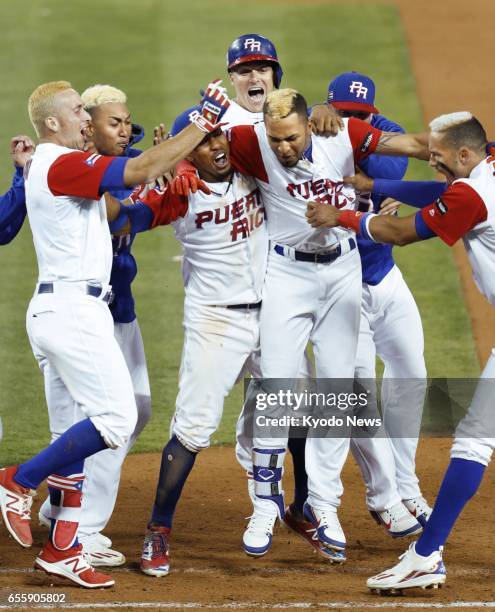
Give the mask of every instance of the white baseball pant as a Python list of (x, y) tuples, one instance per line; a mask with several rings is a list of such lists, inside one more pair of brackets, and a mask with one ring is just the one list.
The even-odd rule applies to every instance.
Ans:
[[(295, 261), (279, 254), (270, 249), (260, 322), (262, 371), (263, 378), (296, 378), (301, 370), (305, 350), (308, 340), (312, 342), (316, 365), (316, 376), (321, 378), (353, 379), (359, 327), (361, 296), (361, 263), (357, 248), (345, 253), (329, 264)], [(349, 438), (318, 438), (309, 436), (306, 445), (306, 468), (308, 475), (309, 503), (316, 506), (331, 504), (338, 506), (343, 489), (340, 476), (349, 448)], [(254, 447), (263, 449), (287, 447), (287, 439), (255, 437)]]
[[(368, 507), (372, 510), (382, 511), (405, 499), (410, 499), (421, 495), (415, 468), (415, 458), (426, 387), (426, 370), (423, 353), (424, 347), (422, 323), (416, 303), (398, 267), (394, 266), (382, 281), (376, 286), (363, 284), (361, 319), (356, 365), (356, 378), (372, 380), (376, 377), (376, 354), (384, 363), (382, 395), (382, 407), (385, 424), (402, 419), (408, 424), (404, 428), (405, 437), (393, 437), (353, 438), (351, 445), (353, 454), (362, 472), (366, 485)], [(387, 379), (402, 379), (397, 384), (392, 381), (387, 385)]]
[(478, 382), (470, 407), (465, 417), (461, 420), (456, 429), (454, 442), (451, 451), (451, 457), (475, 461), (484, 465), (489, 465), (495, 445), (495, 413), (494, 409), (495, 387), (495, 347), (491, 353)]
[[(79, 529), (78, 534), (80, 538), (85, 538), (93, 534), (101, 532), (107, 525), (112, 515), (118, 492), (122, 466), (125, 458), (137, 438), (151, 417), (151, 403), (150, 388), (143, 342), (137, 318), (129, 323), (114, 323), (114, 335), (121, 349), (131, 377), (134, 395), (137, 407), (137, 424), (127, 443), (120, 448), (104, 450), (86, 459), (84, 467), (85, 480)], [(47, 363), (44, 367), (46, 396), (48, 405), (50, 429), (52, 436), (52, 441), (56, 439), (73, 424), (83, 419), (84, 415), (79, 405), (73, 402), (63, 382), (55, 371)], [(48, 518), (52, 515), (49, 497), (41, 506), (41, 513)]]
[(250, 356), (259, 351), (259, 309), (229, 309), (223, 306), (205, 306), (192, 303), (186, 299), (184, 310), (184, 342), (179, 377), (179, 390), (176, 402), (176, 408), (171, 427), (171, 433), (175, 435), (185, 447), (196, 453), (209, 446), (211, 435), (216, 431), (221, 420), (225, 398), (250, 364)]
[(107, 304), (100, 299), (86, 294), (87, 283), (71, 283), (56, 281), (53, 293), (35, 294), (28, 307), (26, 322), (28, 334), (34, 354), (43, 370), (48, 363), (53, 374), (66, 388), (65, 403), (76, 402), (85, 417), (89, 417), (110, 448), (117, 448), (126, 445), (136, 425), (137, 412), (130, 375), (121, 350), (115, 338), (113, 320)]

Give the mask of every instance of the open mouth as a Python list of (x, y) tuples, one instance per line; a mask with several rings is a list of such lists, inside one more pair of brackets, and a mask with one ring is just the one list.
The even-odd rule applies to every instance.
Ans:
[(226, 154), (227, 153), (221, 152), (216, 155), (213, 160), (214, 165), (219, 169), (224, 169), (228, 166), (229, 162), (229, 160)]
[(250, 98), (253, 102), (260, 103), (264, 101), (264, 98), (265, 92), (263, 88), (259, 86), (253, 86), (248, 89), (248, 94)]

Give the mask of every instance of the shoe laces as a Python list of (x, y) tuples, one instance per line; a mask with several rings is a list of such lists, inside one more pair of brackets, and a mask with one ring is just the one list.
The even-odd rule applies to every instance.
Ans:
[(276, 514), (269, 514), (263, 513), (258, 511), (253, 513), (250, 517), (245, 517), (250, 519), (249, 523), (247, 527), (247, 531), (254, 533), (268, 533), (273, 534), (273, 529), (277, 516)]
[(152, 531), (145, 535), (143, 545), (143, 557), (149, 560), (162, 557), (167, 555), (167, 546), (166, 542), (165, 535), (159, 532)]
[(24, 494), (19, 496), (19, 501), (18, 499), (17, 509), (20, 516), (21, 520), (31, 520), (31, 508), (33, 501), (33, 494)]
[(334, 525), (336, 525), (336, 520), (337, 516), (335, 511), (330, 509), (322, 508), (324, 509), (316, 509), (315, 512), (320, 527), (324, 527)]

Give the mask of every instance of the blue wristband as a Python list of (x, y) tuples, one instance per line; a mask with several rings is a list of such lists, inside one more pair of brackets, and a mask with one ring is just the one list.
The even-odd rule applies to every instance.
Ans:
[(373, 237), (369, 233), (367, 227), (367, 219), (371, 216), (376, 216), (372, 214), (374, 213), (365, 213), (361, 216), (359, 224), (359, 233), (362, 238), (369, 240), (374, 241)]

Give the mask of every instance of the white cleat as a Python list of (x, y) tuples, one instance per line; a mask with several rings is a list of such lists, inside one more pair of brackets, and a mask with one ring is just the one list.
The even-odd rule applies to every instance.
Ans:
[(88, 555), (90, 562), (93, 567), (117, 567), (126, 563), (126, 557), (118, 551), (111, 549), (107, 543), (112, 541), (105, 536), (99, 533), (95, 533), (90, 536), (78, 538), (83, 546), (84, 552)]
[(435, 551), (426, 557), (417, 554), (415, 550), (415, 545), (413, 542), (407, 551), (399, 557), (400, 561), (397, 565), (372, 577), (367, 580), (367, 587), (376, 593), (400, 594), (402, 590), (413, 588), (438, 588), (446, 582), (446, 570), (442, 558), (442, 549)]
[(345, 535), (339, 521), (336, 508), (329, 505), (325, 507), (316, 508), (305, 502), (303, 509), (304, 518), (312, 524), (316, 531), (319, 542), (324, 546), (332, 550), (339, 551), (345, 551), (346, 543)]
[(264, 508), (255, 508), (243, 536), (243, 548), (246, 554), (250, 556), (254, 556), (258, 557), (266, 554), (271, 546), (273, 530), (278, 514), (274, 504), (268, 503)]
[(403, 503), (413, 517), (420, 523), (423, 528), (426, 524), (432, 512), (432, 508), (429, 506), (424, 497), (421, 496), (407, 500), (403, 500)]
[(409, 511), (403, 503), (399, 502), (390, 508), (382, 511), (370, 511), (370, 514), (379, 525), (383, 525), (387, 532), (394, 538), (406, 537), (418, 534), (422, 531), (422, 526)]

